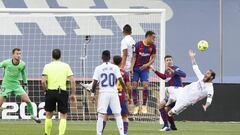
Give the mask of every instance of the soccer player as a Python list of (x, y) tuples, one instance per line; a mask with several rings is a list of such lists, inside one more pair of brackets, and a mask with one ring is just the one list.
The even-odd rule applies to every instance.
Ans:
[(155, 59), (156, 55), (156, 46), (154, 45), (155, 37), (155, 33), (151, 31), (147, 31), (145, 35), (145, 39), (136, 43), (135, 46), (132, 63), (131, 65), (130, 72), (133, 73), (132, 84), (132, 97), (134, 105), (134, 110), (133, 114), (137, 114), (139, 111), (139, 105), (138, 101), (139, 91), (137, 90), (138, 84), (139, 78), (141, 82), (144, 90), (143, 91), (143, 100), (142, 107), (141, 109), (142, 113), (147, 113), (147, 105), (146, 105), (149, 93), (148, 89), (149, 69), (149, 68), (153, 63)]
[(64, 135), (66, 128), (66, 123), (68, 108), (68, 94), (66, 84), (68, 78), (70, 80), (71, 90), (70, 100), (74, 103), (76, 102), (76, 95), (75, 97), (76, 92), (75, 81), (73, 75), (73, 73), (69, 65), (65, 63), (60, 61), (61, 56), (61, 52), (60, 49), (55, 49), (52, 51), (52, 55), (53, 61), (50, 63), (45, 65), (42, 75), (42, 86), (45, 93), (45, 109), (46, 113), (45, 126), (45, 135), (49, 135), (51, 134), (52, 124), (52, 120), (53, 112), (56, 108), (56, 102), (57, 104), (57, 109), (60, 113), (59, 134), (60, 135)]
[[(0, 64), (0, 68), (4, 68), (4, 72), (2, 84), (0, 91), (0, 106), (1, 110), (5, 108), (3, 108), (1, 107), (5, 99), (6, 98), (12, 93), (16, 95), (21, 97), (21, 100), (27, 104), (27, 109), (31, 116), (31, 120), (32, 119), (37, 123), (41, 123), (41, 121), (35, 116), (34, 115), (33, 111), (33, 107), (30, 99), (25, 90), (27, 90), (27, 84), (26, 67), (25, 63), (21, 60), (21, 49), (17, 48), (14, 48), (12, 51), (12, 59), (8, 59), (1, 62)], [(23, 86), (20, 85), (19, 79), (20, 73), (23, 81)]]
[(102, 57), (103, 63), (95, 68), (94, 74), (93, 77), (93, 83), (92, 88), (91, 99), (94, 103), (95, 99), (95, 96), (96, 88), (99, 81), (99, 89), (98, 106), (97, 113), (98, 111), (97, 130), (97, 135), (102, 135), (103, 127), (103, 121), (106, 116), (108, 107), (109, 105), (114, 115), (119, 131), (120, 135), (124, 135), (123, 121), (122, 119), (121, 112), (121, 108), (119, 99), (118, 92), (116, 85), (116, 80), (118, 80), (123, 88), (123, 91), (127, 92), (126, 91), (126, 87), (122, 78), (119, 67), (111, 63), (110, 62), (110, 51), (106, 50), (102, 52)]
[(122, 60), (121, 69), (123, 69), (127, 71), (131, 70), (130, 69), (133, 55), (133, 51), (135, 43), (135, 41), (132, 37), (131, 35), (132, 33), (132, 29), (130, 25), (128, 24), (126, 24), (123, 28), (123, 35), (124, 37), (121, 42), (121, 52)]
[[(183, 87), (182, 81), (183, 80), (181, 79), (186, 77), (186, 73), (185, 73), (177, 66), (173, 64), (173, 59), (171, 55), (166, 55), (164, 59), (165, 61), (166, 69), (164, 74), (163, 74), (156, 70), (152, 67), (151, 68), (155, 74), (159, 76), (161, 79), (166, 80), (167, 80), (167, 86), (174, 87)], [(171, 105), (166, 106), (166, 104), (168, 101), (168, 97), (164, 97), (166, 98), (160, 102), (159, 109), (160, 113), (164, 123), (164, 125), (162, 129), (159, 131), (169, 131), (170, 129), (173, 130), (177, 130), (174, 120), (172, 116), (168, 116), (167, 113), (170, 109), (174, 107), (175, 103), (176, 102), (169, 104)], [(169, 122), (171, 126), (169, 127), (168, 121)]]
[[(129, 74), (130, 69), (132, 61), (134, 45), (135, 45), (135, 41), (132, 37), (131, 35), (132, 33), (132, 29), (130, 25), (128, 24), (126, 24), (123, 28), (123, 35), (124, 37), (121, 42), (121, 52), (122, 60), (121, 69), (123, 69)], [(130, 82), (125, 82), (128, 90), (129, 96), (131, 95), (131, 82), (129, 81)]]
[[(127, 94), (129, 94), (125, 92), (122, 87), (119, 81), (117, 83), (118, 94), (120, 102), (121, 108), (121, 113), (123, 120), (124, 131), (124, 135), (127, 135), (128, 129), (128, 111)], [(122, 60), (121, 56), (114, 56), (113, 59), (114, 64), (118, 66), (120, 69), (121, 74), (123, 79), (124, 79), (125, 84), (126, 83), (130, 82), (130, 78), (128, 73), (121, 68), (121, 64)], [(112, 115), (112, 111), (110, 107), (108, 107), (107, 114), (107, 116), (110, 115)], [(108, 117), (106, 117), (104, 120), (103, 125), (103, 129), (104, 129), (106, 125), (106, 121), (108, 120)]]
[[(202, 106), (205, 112), (207, 109), (211, 104), (214, 93), (213, 83), (212, 82), (214, 78), (215, 80), (215, 73), (214, 71), (210, 69), (203, 75), (199, 69), (195, 59), (196, 54), (191, 50), (189, 50), (189, 55), (191, 59), (193, 65), (193, 69), (198, 79), (198, 81), (192, 83), (182, 88), (178, 88), (182, 90), (180, 90), (176, 97), (176, 103), (174, 107), (168, 112), (168, 115), (171, 116), (175, 114), (177, 114), (177, 115), (187, 108), (187, 107), (196, 103), (206, 97), (207, 97), (206, 104)], [(172, 89), (168, 89), (169, 94), (169, 98), (171, 98), (171, 96), (175, 91)], [(172, 100), (170, 99), (169, 99), (170, 101)]]

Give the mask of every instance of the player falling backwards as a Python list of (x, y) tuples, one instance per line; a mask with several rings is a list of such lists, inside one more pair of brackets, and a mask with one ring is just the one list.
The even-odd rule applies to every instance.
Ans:
[[(167, 82), (167, 86), (170, 87), (175, 87), (175, 88), (179, 87), (183, 87), (182, 81), (183, 80), (181, 79), (186, 77), (186, 73), (185, 73), (177, 66), (173, 64), (173, 60), (172, 56), (168, 55), (166, 55), (164, 59), (166, 67), (166, 69), (164, 74), (159, 72), (152, 67), (151, 68), (154, 72), (156, 74), (162, 79), (166, 80)], [(174, 119), (172, 116), (168, 116), (167, 113), (170, 109), (174, 107), (175, 103), (176, 102), (171, 103), (170, 105), (166, 106), (166, 104), (168, 101), (168, 97), (166, 96), (164, 100), (160, 101), (159, 109), (161, 117), (162, 117), (164, 124), (163, 128), (159, 131), (166, 131), (173, 130), (177, 130), (176, 126), (175, 125)], [(169, 125), (170, 122), (170, 127)]]
[[(206, 104), (202, 106), (205, 112), (207, 109), (211, 104), (214, 92), (214, 90), (212, 80), (215, 79), (215, 73), (214, 71), (210, 69), (203, 75), (199, 69), (195, 59), (196, 54), (191, 50), (189, 50), (189, 55), (191, 59), (193, 65), (193, 69), (198, 79), (198, 81), (192, 83), (182, 88), (178, 88), (182, 90), (176, 91), (173, 89), (175, 88), (168, 89), (169, 97), (170, 98), (169, 101), (177, 100), (175, 105), (168, 113), (169, 116), (171, 116), (175, 114), (177, 114), (177, 115), (187, 108), (187, 107), (196, 103), (204, 98), (206, 98), (207, 96)], [(175, 94), (176, 94), (176, 98), (171, 96)], [(178, 92), (177, 95), (175, 92)]]
[(123, 121), (122, 119), (121, 112), (121, 108), (119, 100), (118, 91), (116, 85), (116, 80), (118, 80), (123, 88), (123, 91), (127, 92), (126, 91), (126, 87), (122, 78), (119, 67), (111, 63), (110, 62), (110, 51), (106, 50), (102, 52), (102, 57), (103, 63), (95, 68), (94, 74), (93, 77), (93, 83), (91, 93), (92, 91), (91, 98), (91, 99), (94, 103), (95, 99), (95, 96), (96, 88), (99, 81), (99, 89), (98, 106), (97, 113), (98, 111), (97, 130), (97, 135), (102, 135), (104, 118), (106, 117), (108, 107), (110, 106), (111, 110), (114, 115), (119, 131), (120, 135), (124, 135)]
[[(128, 104), (127, 100), (128, 95), (127, 95), (128, 93), (124, 91), (122, 86), (121, 85), (119, 81), (117, 83), (118, 94), (121, 107), (121, 113), (123, 120), (124, 131), (124, 135), (127, 135), (128, 129)], [(125, 84), (129, 82), (130, 82), (130, 78), (128, 73), (124, 70), (121, 67), (120, 70), (122, 77), (124, 80)], [(113, 59), (114, 64), (118, 66), (119, 68), (121, 65), (122, 60), (121, 56), (114, 56)], [(112, 111), (110, 107), (108, 107), (107, 114), (108, 115), (106, 116), (113, 115)], [(103, 128), (104, 129), (106, 125), (106, 121), (108, 120), (108, 117), (107, 117), (104, 119)]]
[[(0, 92), (0, 106), (2, 110), (3, 108), (1, 107), (5, 99), (6, 98), (13, 93), (14, 94), (21, 97), (21, 100), (27, 104), (27, 109), (31, 116), (31, 120), (32, 119), (37, 123), (41, 123), (41, 122), (35, 115), (34, 117), (33, 108), (31, 101), (25, 90), (28, 90), (27, 89), (27, 82), (26, 71), (26, 67), (25, 63), (21, 60), (21, 49), (17, 48), (14, 48), (12, 51), (12, 59), (8, 59), (1, 62), (0, 64), (0, 68), (4, 68), (4, 72), (2, 84)], [(19, 79), (20, 73), (23, 81), (23, 86), (20, 85), (20, 83)]]
[(156, 46), (154, 45), (155, 37), (155, 33), (151, 31), (147, 31), (145, 35), (145, 39), (142, 41), (137, 42), (135, 45), (135, 50), (133, 56), (132, 64), (131, 65), (130, 72), (133, 73), (132, 84), (132, 97), (134, 105), (134, 110), (133, 114), (137, 114), (139, 111), (139, 105), (138, 101), (139, 91), (137, 90), (138, 86), (138, 81), (140, 80), (142, 84), (143, 88), (143, 99), (141, 111), (143, 113), (147, 113), (147, 101), (149, 93), (148, 89), (149, 69), (150, 67), (153, 63), (156, 57)]

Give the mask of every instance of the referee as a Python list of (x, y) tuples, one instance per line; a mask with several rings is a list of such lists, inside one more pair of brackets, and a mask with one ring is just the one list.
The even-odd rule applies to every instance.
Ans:
[(68, 93), (66, 87), (66, 83), (68, 78), (69, 79), (71, 83), (71, 93), (70, 98), (71, 102), (76, 102), (76, 92), (75, 81), (73, 75), (73, 73), (69, 65), (65, 63), (60, 61), (61, 56), (61, 52), (60, 49), (55, 49), (52, 51), (52, 55), (53, 61), (50, 63), (45, 65), (42, 75), (42, 84), (43, 88), (46, 93), (45, 98), (45, 109), (46, 113), (45, 128), (45, 135), (50, 135), (52, 127), (52, 120), (53, 112), (56, 108), (56, 102), (57, 104), (57, 109), (60, 113), (59, 134), (60, 135), (64, 135), (66, 128), (66, 123), (68, 108)]

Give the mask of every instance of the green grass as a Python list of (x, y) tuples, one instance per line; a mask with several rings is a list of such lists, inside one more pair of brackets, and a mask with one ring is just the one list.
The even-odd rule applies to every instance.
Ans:
[[(177, 122), (178, 131), (165, 132), (161, 132), (159, 131), (160, 125), (156, 123), (146, 123), (130, 122), (129, 133), (127, 134), (132, 135), (187, 135), (240, 135), (240, 123), (234, 123), (206, 122)], [(44, 135), (44, 124), (35, 124), (31, 121), (0, 121), (0, 135)], [(95, 135), (95, 122), (76, 122), (70, 121), (72, 122), (68, 122), (66, 134), (64, 135)], [(114, 122), (109, 122), (104, 133), (104, 135), (118, 135), (118, 133), (116, 129), (116, 126)], [(53, 125), (52, 134), (50, 135), (58, 135), (58, 122), (54, 121)]]

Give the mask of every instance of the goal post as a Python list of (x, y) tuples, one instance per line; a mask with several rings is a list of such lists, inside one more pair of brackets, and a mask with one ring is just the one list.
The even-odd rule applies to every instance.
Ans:
[[(70, 65), (74, 73), (77, 83), (78, 109), (70, 109), (69, 119), (76, 120), (91, 120), (96, 119), (96, 105), (91, 105), (89, 98), (89, 92), (82, 87), (79, 83), (90, 83), (94, 68), (101, 63), (100, 55), (102, 50), (107, 49), (111, 51), (112, 55), (120, 55), (120, 46), (122, 37), (122, 28), (124, 24), (131, 24), (133, 31), (132, 35), (136, 42), (144, 39), (144, 35), (146, 31), (151, 30), (156, 33), (157, 56), (153, 66), (163, 72), (165, 69), (164, 58), (165, 54), (166, 22), (166, 13), (165, 9), (62, 9), (45, 9), (35, 8), (31, 9), (19, 8), (13, 8), (3, 9), (0, 9), (0, 61), (11, 57), (11, 49), (17, 47), (22, 49), (22, 58), (25, 62), (27, 66), (27, 72), (29, 83), (29, 91), (30, 99), (34, 102), (35, 112), (40, 118), (44, 118), (44, 96), (40, 84), (41, 73), (44, 65), (51, 62), (51, 50), (55, 48), (60, 48), (63, 53), (62, 60)], [(151, 92), (148, 103), (151, 109), (148, 114), (144, 115), (130, 116), (131, 120), (146, 121), (159, 121), (158, 105), (159, 99), (164, 99), (165, 87), (165, 81), (161, 80), (152, 72), (150, 75), (150, 88)], [(9, 108), (15, 108), (2, 112), (1, 119), (29, 119), (28, 115), (25, 111), (25, 104), (21, 104), (19, 99), (12, 95), (4, 105)]]

